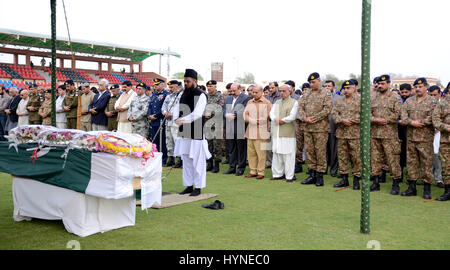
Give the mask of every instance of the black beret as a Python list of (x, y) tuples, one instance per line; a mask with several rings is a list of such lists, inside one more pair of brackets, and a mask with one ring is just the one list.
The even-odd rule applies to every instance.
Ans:
[(160, 85), (158, 84), (163, 83), (166, 81), (164, 80), (159, 78), (155, 78), (154, 80), (153, 78), (154, 85)]
[(386, 81), (386, 82), (390, 83), (390, 76), (386, 74), (384, 75), (382, 75), (378, 77), (378, 82)]
[(287, 80), (289, 81), (285, 82), (285, 84), (289, 85), (294, 88), (295, 88), (295, 82), (291, 80)]
[(142, 83), (137, 84), (136, 88), (137, 87), (141, 87), (145, 89), (147, 88), (147, 85), (146, 84), (141, 82)]
[(208, 87), (210, 85), (217, 85), (217, 81), (213, 80), (211, 80), (207, 82)]
[(356, 86), (354, 79), (350, 79), (345, 81), (344, 82), (342, 86), (343, 89), (344, 87), (345, 86)]
[(191, 69), (186, 69), (185, 72), (184, 77), (189, 77), (194, 79), (197, 80), (197, 72), (195, 70)]
[(47, 89), (43, 92), (46, 93), (52, 93), (52, 90), (51, 89)]
[(172, 80), (167, 83), (169, 85), (179, 85), (179, 82), (176, 80)]
[(315, 72), (313, 73), (308, 76), (308, 80), (306, 81), (310, 82), (312, 80), (316, 79), (320, 79), (320, 77), (319, 73)]
[(67, 85), (74, 85), (74, 84), (73, 80), (67, 80), (67, 82), (66, 80), (64, 84)]
[(126, 85), (130, 87), (132, 86), (132, 83), (130, 81), (126, 80), (127, 81), (123, 81), (122, 84), (122, 85)]
[(420, 78), (418, 78), (414, 81), (413, 86), (416, 86), (418, 84), (425, 84), (423, 85), (427, 84), (427, 82), (426, 78), (422, 77)]
[(374, 77), (373, 82), (374, 84), (379, 82), (379, 77)]
[(199, 85), (198, 88), (202, 90), (206, 90), (206, 87), (203, 85)]

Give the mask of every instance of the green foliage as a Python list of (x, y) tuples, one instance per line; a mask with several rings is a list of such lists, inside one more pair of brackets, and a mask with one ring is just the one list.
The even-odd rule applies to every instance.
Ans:
[(243, 76), (244, 77), (237, 77), (235, 80), (235, 82), (242, 84), (255, 84), (255, 78), (253, 74), (251, 73), (245, 72)]
[[(184, 79), (184, 72), (176, 72), (178, 73), (174, 73), (171, 78), (173, 79), (182, 80)], [(202, 76), (199, 73), (197, 76), (199, 81), (203, 81), (204, 80)]]

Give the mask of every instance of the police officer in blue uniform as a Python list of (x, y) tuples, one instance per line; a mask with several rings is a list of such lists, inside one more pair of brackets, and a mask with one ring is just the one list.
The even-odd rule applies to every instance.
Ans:
[(165, 80), (158, 78), (153, 79), (155, 91), (150, 98), (150, 101), (147, 114), (150, 121), (149, 134), (152, 134), (152, 140), (154, 144), (156, 144), (158, 151), (163, 153), (162, 161), (163, 167), (166, 163), (167, 157), (167, 151), (165, 137), (166, 139), (165, 129), (165, 125), (164, 116), (161, 110), (165, 99), (169, 92), (164, 89), (165, 84)]

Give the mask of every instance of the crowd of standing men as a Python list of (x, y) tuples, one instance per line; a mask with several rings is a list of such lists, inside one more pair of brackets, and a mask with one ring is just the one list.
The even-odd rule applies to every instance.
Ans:
[[(309, 176), (300, 184), (324, 186), (323, 175), (329, 173), (342, 179), (333, 186), (339, 188), (350, 186), (349, 175), (353, 174), (353, 189), (360, 189), (361, 169), (360, 146), (360, 117), (361, 101), (357, 79), (346, 80), (338, 91), (334, 81), (326, 80), (323, 85), (319, 73), (312, 73), (300, 89), (295, 90), (295, 82), (289, 80), (281, 85), (272, 81), (268, 86), (252, 85), (246, 89), (237, 83), (229, 83), (224, 94), (217, 90), (217, 82), (211, 79), (202, 90), (207, 95), (207, 104), (204, 113), (204, 136), (207, 140), (211, 158), (206, 160), (208, 172), (219, 173), (219, 163), (230, 165), (224, 174), (243, 175), (247, 165), (251, 168), (247, 178), (263, 179), (267, 168), (271, 168), (273, 180), (296, 181), (295, 174), (303, 171), (302, 164), (306, 162)], [(392, 178), (392, 195), (400, 194), (400, 184), (404, 179), (405, 167), (408, 186), (401, 196), (416, 196), (418, 180), (423, 180), (423, 198), (431, 200), (431, 186), (435, 181), (446, 190), (437, 200), (444, 201), (450, 199), (450, 97), (444, 95), (438, 86), (429, 86), (425, 78), (418, 78), (412, 85), (402, 84), (399, 90), (391, 89), (389, 74), (374, 78), (371, 90), (371, 169), (372, 191), (380, 190), (380, 183), (386, 182), (386, 173)], [(174, 79), (166, 83), (163, 79), (155, 78), (153, 88), (140, 82), (134, 90), (130, 80), (110, 86), (106, 79), (100, 79), (98, 90), (85, 82), (76, 91), (74, 82), (70, 79), (58, 87), (56, 106), (56, 127), (75, 129), (80, 121), (80, 130), (89, 131), (105, 130), (139, 134), (151, 140), (163, 154), (163, 166), (178, 168), (182, 166), (182, 160), (174, 156), (175, 142), (178, 136), (179, 128), (173, 116), (183, 92), (182, 83)], [(33, 124), (51, 125), (51, 90), (40, 91), (35, 84), (27, 91), (10, 88), (8, 93), (2, 89), (0, 93), (0, 141), (15, 126)], [(81, 101), (81, 116), (79, 117), (79, 103)]]

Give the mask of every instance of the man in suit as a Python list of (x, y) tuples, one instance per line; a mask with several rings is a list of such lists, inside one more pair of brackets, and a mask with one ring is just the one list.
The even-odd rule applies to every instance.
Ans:
[(19, 103), (21, 99), (21, 98), (16, 87), (11, 87), (9, 90), (9, 94), (11, 97), (7, 109), (5, 109), (5, 112), (7, 116), (6, 127), (5, 126), (6, 134), (4, 135), (7, 135), (11, 129), (17, 127), (18, 123), (18, 116), (16, 112)]
[(105, 109), (108, 104), (110, 98), (110, 94), (107, 90), (108, 84), (108, 80), (102, 78), (99, 83), (99, 87), (98, 89), (99, 93), (95, 95), (93, 99), (88, 108), (91, 115), (92, 129), (93, 131), (108, 130), (107, 127), (108, 123), (108, 119), (105, 113)]
[[(229, 174), (236, 173), (237, 176), (243, 175), (246, 166), (247, 154), (247, 148), (245, 136), (245, 122), (243, 117), (243, 113), (248, 101), (251, 99), (247, 94), (241, 93), (239, 84), (234, 82), (231, 86), (229, 96), (226, 98), (225, 105), (223, 112), (226, 122), (226, 139), (228, 140), (230, 148), (230, 169), (223, 174)], [(237, 172), (235, 171), (237, 166)]]

